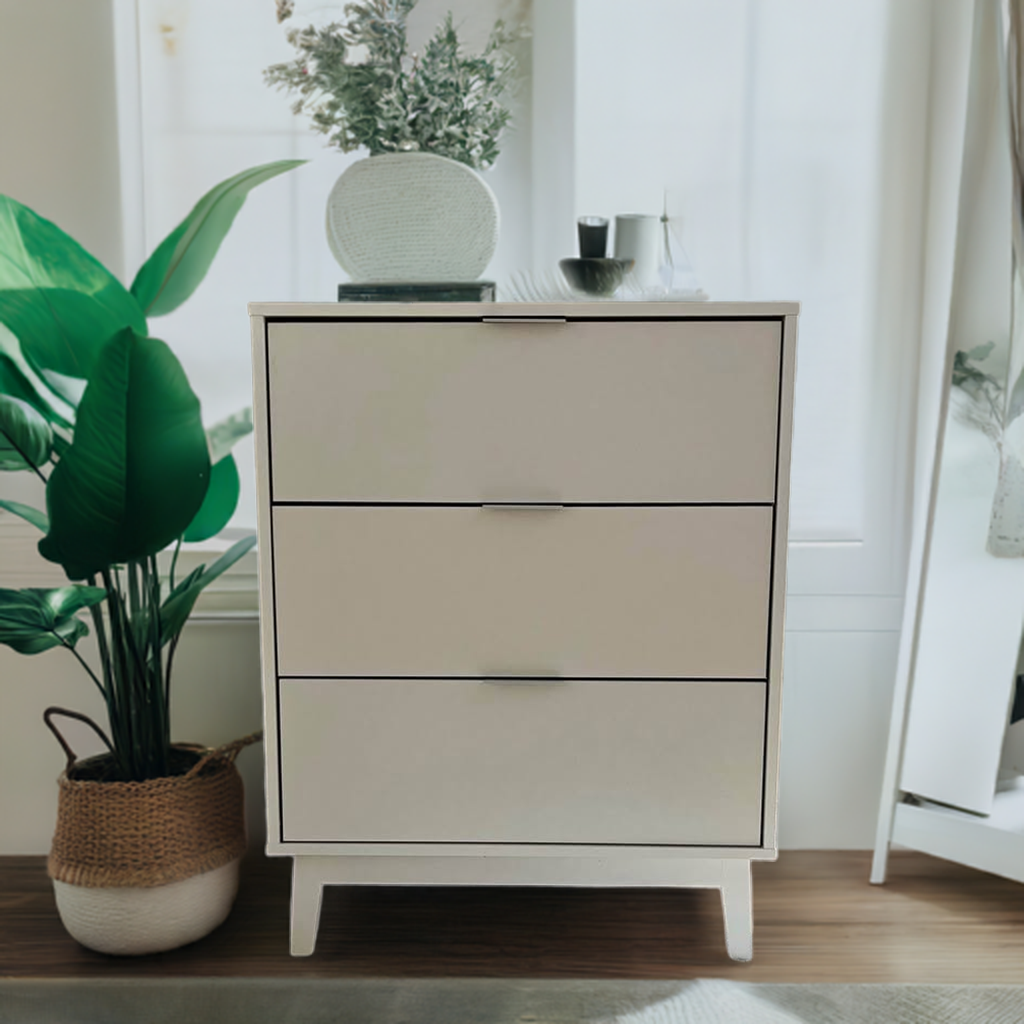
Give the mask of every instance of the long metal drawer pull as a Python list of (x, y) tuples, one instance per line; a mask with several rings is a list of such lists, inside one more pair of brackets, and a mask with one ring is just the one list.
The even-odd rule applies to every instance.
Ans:
[(567, 323), (566, 318), (560, 317), (483, 317), (482, 322), (488, 324), (563, 324)]
[(564, 504), (552, 503), (482, 503), (481, 508), (491, 510), (526, 511), (559, 511), (565, 508)]
[(545, 673), (518, 674), (508, 673), (483, 673), (480, 678), (481, 682), (490, 685), (539, 685), (562, 684), (566, 682), (558, 672), (547, 672)]

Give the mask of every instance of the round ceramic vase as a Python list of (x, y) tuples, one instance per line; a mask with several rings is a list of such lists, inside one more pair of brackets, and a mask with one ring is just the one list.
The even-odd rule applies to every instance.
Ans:
[(327, 201), (326, 224), (329, 247), (342, 269), (356, 282), (455, 282), (476, 280), (484, 272), (496, 249), (500, 225), (499, 209), (494, 193), (478, 173), (464, 164), (428, 153), (402, 152), (369, 157), (350, 165), (335, 183)]

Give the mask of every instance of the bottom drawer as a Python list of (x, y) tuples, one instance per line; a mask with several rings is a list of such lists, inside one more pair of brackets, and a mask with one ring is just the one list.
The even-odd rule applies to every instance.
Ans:
[(760, 845), (765, 699), (764, 682), (613, 681), (491, 682), (462, 679), (289, 679), (279, 681), (283, 840), (295, 842), (424, 842)]

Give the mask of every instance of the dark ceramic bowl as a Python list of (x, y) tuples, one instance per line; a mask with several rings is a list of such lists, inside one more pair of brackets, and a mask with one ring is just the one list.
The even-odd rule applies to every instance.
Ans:
[(611, 296), (622, 282), (625, 275), (632, 267), (634, 263), (632, 259), (602, 258), (567, 258), (560, 260), (559, 266), (567, 282), (574, 290), (592, 295)]

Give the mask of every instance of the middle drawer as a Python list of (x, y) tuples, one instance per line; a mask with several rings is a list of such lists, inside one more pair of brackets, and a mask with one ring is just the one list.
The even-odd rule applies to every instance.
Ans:
[(772, 508), (759, 506), (690, 506), (572, 507), (540, 510), (447, 506), (278, 506), (273, 509), (275, 580), (275, 634), (280, 676), (459, 676), (528, 675), (573, 677), (766, 678)]

